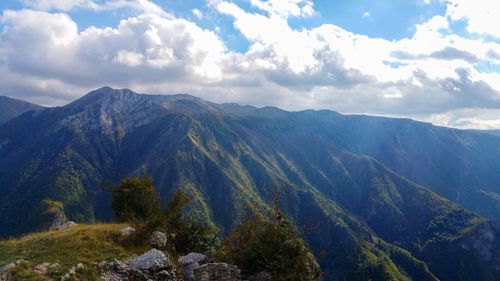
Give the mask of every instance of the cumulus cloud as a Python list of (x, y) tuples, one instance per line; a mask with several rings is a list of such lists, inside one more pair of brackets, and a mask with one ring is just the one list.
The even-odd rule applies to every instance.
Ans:
[(132, 9), (139, 12), (150, 13), (165, 15), (165, 11), (158, 5), (148, 0), (108, 0), (103, 2), (91, 0), (22, 0), (25, 6), (38, 10), (45, 11), (51, 11), (53, 10), (65, 12), (76, 9), (86, 9), (99, 12), (127, 8)]
[[(205, 30), (186, 20), (166, 18), (153, 14), (146, 14), (122, 20), (116, 28), (101, 28), (91, 27), (79, 33), (76, 23), (68, 16), (60, 13), (51, 13), (29, 10), (5, 11), (1, 19), (7, 26), (0, 35), (0, 59), (2, 68), (6, 71), (34, 76), (39, 80), (57, 80), (63, 83), (89, 89), (103, 84), (122, 85), (135, 81), (144, 83), (173, 81), (188, 84), (194, 81), (203, 84), (221, 79), (220, 59), (225, 52), (225, 46), (213, 32)], [(6, 82), (3, 78), (0, 86)]]
[(271, 15), (277, 15), (281, 17), (286, 18), (290, 16), (300, 17), (311, 16), (314, 14), (313, 3), (311, 0), (250, 0), (250, 4), (266, 12)]
[(472, 33), (488, 34), (500, 38), (500, 31), (497, 26), (500, 26), (500, 19), (498, 15), (500, 15), (500, 2), (495, 0), (476, 0), (472, 1), (468, 0), (449, 0), (447, 3), (447, 16), (454, 20), (463, 20), (467, 21), (467, 30)]
[[(292, 28), (288, 22), (289, 17), (303, 17), (315, 14), (311, 1), (298, 0), (278, 1), (251, 0), (252, 11), (246, 10), (232, 2), (217, 0), (210, 1), (211, 11), (231, 18), (235, 29), (251, 44), (246, 52), (231, 51), (215, 31), (204, 29), (188, 20), (172, 16), (148, 0), (115, 0), (104, 2), (89, 0), (25, 0), (31, 9), (4, 11), (1, 19), (5, 26), (0, 35), (0, 74), (7, 79), (0, 79), (0, 91), (47, 105), (65, 103), (89, 90), (104, 85), (129, 88), (150, 93), (189, 93), (218, 102), (237, 102), (256, 105), (274, 105), (289, 109), (328, 108), (347, 113), (362, 113), (412, 117), (441, 124), (462, 127), (494, 127), (498, 123), (495, 114), (473, 116), (471, 112), (500, 112), (500, 73), (494, 72), (485, 73), (478, 70), (481, 64), (500, 64), (500, 43), (481, 39), (461, 37), (450, 31), (450, 21), (466, 17), (457, 12), (458, 6), (449, 6), (447, 15), (438, 15), (415, 26), (415, 32), (411, 37), (398, 40), (387, 40), (354, 33), (332, 24), (325, 24), (312, 28)], [(133, 8), (138, 11), (137, 15), (124, 18), (117, 26), (100, 28), (92, 27), (79, 31), (77, 24), (64, 11), (80, 8), (95, 10), (118, 9), (123, 7)], [(204, 15), (195, 8), (192, 12), (200, 20)], [(470, 25), (473, 14), (468, 14), (467, 19)]]

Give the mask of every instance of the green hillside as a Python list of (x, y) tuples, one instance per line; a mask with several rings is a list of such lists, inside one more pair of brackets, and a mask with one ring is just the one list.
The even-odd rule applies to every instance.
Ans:
[(36, 233), (24, 236), (20, 238), (0, 241), (0, 264), (4, 264), (20, 259), (26, 260), (27, 264), (18, 267), (14, 276), (17, 280), (45, 280), (33, 272), (32, 267), (43, 263), (60, 264), (45, 275), (57, 281), (67, 272), (69, 268), (79, 263), (85, 264), (88, 268), (82, 275), (89, 280), (97, 280), (99, 275), (94, 263), (96, 262), (113, 260), (114, 258), (121, 259), (125, 259), (130, 257), (134, 254), (144, 253), (144, 249), (131, 247), (122, 241), (123, 239), (120, 235), (120, 230), (126, 225), (116, 224), (98, 224), (94, 225), (78, 225), (63, 231), (52, 231)]
[(45, 198), (63, 202), (66, 216), (78, 222), (111, 219), (109, 195), (106, 186), (130, 175), (151, 175), (164, 203), (176, 191), (180, 190), (192, 199), (191, 212), (201, 220), (218, 227), (226, 234), (241, 221), (248, 205), (267, 209), (276, 189), (282, 190), (283, 210), (300, 226), (314, 229), (304, 235), (319, 258), (326, 280), (474, 280), (497, 281), (500, 276), (500, 228), (497, 223), (484, 219), (471, 211), (493, 218), (500, 217), (499, 197), (500, 138), (484, 134), (441, 128), (408, 120), (347, 116), (328, 111), (287, 112), (274, 108), (258, 108), (215, 104), (187, 96), (154, 96), (140, 95), (127, 90), (104, 88), (95, 91), (69, 105), (24, 115), (0, 127), (0, 236), (18, 235), (39, 228), (40, 209), (32, 208)]

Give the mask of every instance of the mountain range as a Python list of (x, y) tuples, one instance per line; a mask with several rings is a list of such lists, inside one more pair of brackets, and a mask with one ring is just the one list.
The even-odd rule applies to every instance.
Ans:
[[(78, 222), (106, 221), (111, 219), (110, 198), (106, 186), (126, 176), (151, 174), (155, 186), (165, 202), (174, 191), (182, 191), (192, 199), (190, 213), (227, 233), (245, 217), (249, 205), (267, 209), (278, 189), (281, 207), (298, 225), (307, 229), (304, 236), (319, 258), (326, 280), (456, 280), (500, 281), (500, 137), (493, 134), (440, 127), (412, 120), (341, 114), (329, 110), (291, 112), (272, 107), (259, 108), (234, 104), (216, 104), (188, 95), (145, 95), (104, 86), (63, 107), (34, 108), (17, 116), (13, 114), (0, 128), (0, 236), (6, 237), (36, 230), (43, 211), (37, 206), (44, 198), (63, 202), (66, 216)], [(0, 109), (4, 108), (6, 102), (0, 98)]]
[(32, 110), (42, 109), (44, 107), (23, 101), (3, 96), (0, 96), (0, 125), (4, 123), (9, 120), (14, 118), (25, 112)]

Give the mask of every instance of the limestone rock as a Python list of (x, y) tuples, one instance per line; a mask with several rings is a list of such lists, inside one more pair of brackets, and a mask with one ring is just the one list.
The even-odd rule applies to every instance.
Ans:
[(167, 256), (163, 252), (156, 249), (151, 249), (151, 250), (142, 255), (134, 258), (129, 262), (129, 266), (133, 269), (143, 271), (155, 271), (159, 269), (169, 268), (171, 265), (170, 261)]
[(83, 263), (78, 263), (78, 264), (70, 268), (66, 274), (62, 277), (61, 276), (61, 280), (72, 280), (72, 276), (73, 278), (77, 273), (79, 271), (86, 269), (86, 265), (82, 264)]
[(104, 262), (98, 264), (98, 267), (104, 270), (104, 272), (101, 277), (105, 281), (122, 281), (129, 280), (129, 274), (130, 268), (124, 263), (116, 259), (111, 262), (108, 263)]
[(155, 231), (151, 236), (149, 243), (151, 247), (159, 249), (164, 249), (167, 245), (167, 235), (162, 232), (158, 231)]
[(106, 263), (105, 261), (98, 264), (99, 268), (104, 271), (101, 276), (103, 280), (108, 281), (178, 281), (174, 268), (166, 254), (156, 249), (153, 249), (141, 255), (133, 258), (127, 264), (123, 262), (116, 260)]
[(10, 270), (14, 269), (16, 266), (27, 263), (27, 261), (20, 259), (2, 266), (0, 268), (0, 281), (13, 281), (13, 278), (10, 272)]
[(205, 263), (208, 261), (208, 257), (205, 255), (197, 253), (190, 253), (187, 255), (179, 257), (178, 262), (178, 264), (182, 269), (184, 280), (185, 281), (195, 280), (194, 279), (194, 270), (200, 267), (200, 265)]
[(237, 266), (224, 263), (207, 263), (194, 270), (194, 280), (199, 281), (241, 281), (241, 272)]
[(263, 271), (261, 272), (260, 272), (247, 278), (248, 280), (249, 281), (272, 281), (272, 275), (268, 272)]
[(136, 231), (136, 229), (130, 226), (128, 226), (120, 230), (121, 235), (124, 236), (128, 236), (134, 234)]
[(41, 275), (46, 274), (49, 269), (52, 269), (60, 266), (60, 264), (58, 263), (52, 263), (54, 264), (48, 263), (41, 263), (43, 264), (39, 264), (34, 267), (33, 270), (35, 273)]

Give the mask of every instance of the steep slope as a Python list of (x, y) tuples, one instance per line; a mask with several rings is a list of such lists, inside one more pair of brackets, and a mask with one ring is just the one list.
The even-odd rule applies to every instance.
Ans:
[(33, 110), (38, 110), (43, 108), (41, 106), (15, 99), (4, 96), (0, 96), (0, 125), (20, 115), (25, 112)]
[(340, 116), (336, 118), (319, 118), (313, 114), (310, 119), (309, 125), (325, 136), (344, 148), (354, 153), (368, 155), (376, 159), (390, 169), (414, 182), (425, 186), (456, 203), (483, 216), (491, 218), (500, 219), (500, 175), (498, 171), (500, 164), (500, 138), (487, 134), (433, 126), (429, 124), (402, 119), (381, 118), (364, 116)]
[[(300, 224), (316, 230), (305, 234), (316, 253), (323, 252), (321, 260), (327, 280), (472, 280), (471, 276), (480, 276), (478, 280), (496, 280), (500, 275), (500, 230), (497, 224), (480, 218), (426, 188), (423, 173), (438, 179), (438, 172), (422, 166), (422, 175), (410, 177), (415, 165), (377, 151), (382, 150), (393, 156), (402, 147), (407, 155), (411, 149), (424, 147), (429, 140), (449, 141), (448, 147), (458, 146), (458, 153), (464, 153), (464, 161), (479, 159), (488, 147), (473, 147), (469, 150), (448, 135), (462, 133), (411, 121), (373, 118), (372, 124), (365, 124), (367, 117), (351, 117), (325, 111), (288, 112), (273, 108), (242, 107), (232, 104), (218, 105), (185, 95), (171, 96), (155, 96), (139, 95), (130, 91), (101, 88), (67, 106), (25, 114), (0, 128), (0, 236), (26, 232), (36, 227), (37, 215), (31, 207), (46, 197), (63, 202), (68, 216), (74, 220), (110, 219), (109, 200), (105, 187), (107, 182), (117, 182), (122, 176), (144, 174), (153, 176), (155, 185), (164, 199), (178, 189), (193, 197), (193, 211), (206, 221), (228, 231), (243, 218), (249, 204), (265, 209), (276, 188), (282, 189), (282, 208)], [(431, 127), (434, 137), (425, 135), (420, 139), (402, 138), (404, 145), (396, 146), (389, 141), (396, 132), (400, 135), (401, 129), (392, 129), (387, 123), (401, 126), (414, 133), (426, 132), (419, 127)], [(469, 172), (477, 178), (498, 167), (490, 154), (484, 165)], [(406, 161), (433, 161), (438, 159), (433, 151), (413, 155)], [(475, 141), (490, 142), (492, 156), (498, 153), (495, 139), (465, 134)], [(440, 168), (438, 164), (428, 162), (428, 166)], [(369, 129), (373, 130), (373, 138), (368, 138)], [(494, 185), (496, 178), (486, 179)], [(450, 260), (446, 254), (453, 254), (455, 258)], [(401, 161), (401, 170), (395, 163)]]

